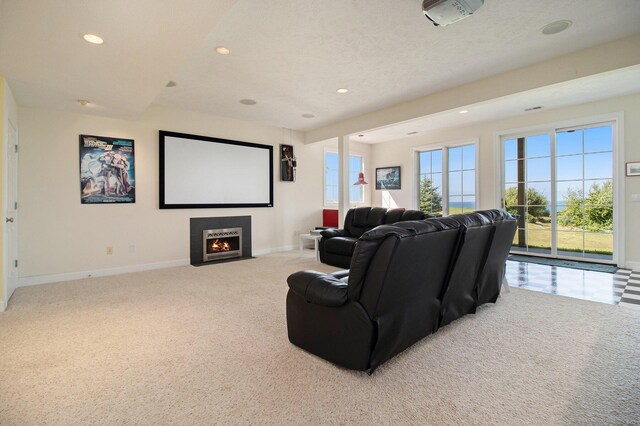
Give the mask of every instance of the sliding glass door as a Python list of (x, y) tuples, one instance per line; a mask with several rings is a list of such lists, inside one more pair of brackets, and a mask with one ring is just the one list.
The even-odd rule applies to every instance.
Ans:
[(517, 253), (577, 259), (586, 259), (607, 262), (614, 261), (613, 138), (613, 124), (599, 124), (595, 125), (503, 138), (502, 142), (503, 164), (503, 204), (508, 211), (518, 215), (518, 227), (511, 251)]

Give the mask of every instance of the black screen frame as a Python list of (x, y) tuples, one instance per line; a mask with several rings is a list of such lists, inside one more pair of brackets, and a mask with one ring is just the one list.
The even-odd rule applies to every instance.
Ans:
[[(273, 207), (274, 191), (274, 183), (273, 174), (274, 170), (273, 161), (273, 146), (269, 145), (205, 136), (161, 130), (159, 132), (159, 209), (183, 209), (206, 208), (224, 208)], [(185, 204), (167, 203), (165, 200), (165, 168), (166, 164), (165, 153), (165, 137), (173, 137), (193, 140), (205, 143), (209, 142), (227, 144), (246, 147), (246, 148), (263, 149), (268, 151), (269, 163), (269, 201), (262, 203), (201, 203)]]

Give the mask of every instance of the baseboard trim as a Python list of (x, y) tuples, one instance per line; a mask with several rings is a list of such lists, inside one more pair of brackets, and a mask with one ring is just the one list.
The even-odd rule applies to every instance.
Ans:
[[(159, 262), (144, 264), (133, 265), (104, 269), (74, 272), (58, 274), (20, 277), (18, 281), (18, 287), (22, 287), (43, 284), (82, 279), (96, 277), (116, 275), (126, 273), (182, 266), (190, 265), (190, 259), (180, 259), (176, 260)], [(280, 247), (256, 250), (252, 254), (255, 256), (265, 255), (273, 253), (288, 251), (296, 249), (298, 245), (288, 245)]]
[(296, 245), (286, 245), (288, 246), (276, 247), (277, 248), (262, 249), (253, 251), (253, 256), (257, 256), (270, 254), (275, 253), (288, 251), (293, 250), (298, 248), (298, 246)]
[(625, 264), (625, 268), (627, 269), (631, 269), (635, 271), (640, 271), (640, 262), (636, 261), (626, 261)]
[(158, 269), (189, 265), (190, 263), (189, 259), (174, 260), (144, 264), (130, 265), (119, 267), (104, 269), (85, 271), (57, 274), (33, 276), (20, 277), (18, 281), (18, 287), (28, 286), (65, 281), (75, 280), (96, 277), (116, 275), (126, 273)]

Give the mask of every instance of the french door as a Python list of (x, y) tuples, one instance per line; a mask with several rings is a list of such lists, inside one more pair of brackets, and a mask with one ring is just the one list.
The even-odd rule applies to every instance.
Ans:
[(587, 126), (559, 129), (531, 134), (514, 135), (502, 138), (503, 173), (502, 178), (502, 198), (504, 208), (518, 216), (518, 227), (512, 246), (513, 253), (614, 263), (616, 259), (614, 251), (614, 198), (613, 123), (602, 123)]

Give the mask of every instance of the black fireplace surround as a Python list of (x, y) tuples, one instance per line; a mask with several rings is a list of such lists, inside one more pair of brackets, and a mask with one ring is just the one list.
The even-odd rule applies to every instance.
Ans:
[(357, 241), (350, 265), (350, 270), (329, 274), (313, 271), (300, 271), (289, 276), (286, 309), (289, 340), (294, 344), (333, 363), (352, 369), (373, 371), (381, 364), (423, 338), (464, 315), (475, 313), (477, 306), (497, 301), (505, 271), (505, 264), (516, 228), (516, 219), (505, 211), (488, 210), (465, 214), (379, 226), (363, 234)]
[[(233, 216), (229, 217), (216, 217), (190, 218), (190, 265), (197, 266), (214, 263), (223, 261), (238, 260), (252, 257), (251, 236), (251, 216)], [(230, 228), (242, 228), (241, 255), (237, 257), (229, 259), (223, 258), (205, 262), (203, 259), (203, 231), (213, 229), (227, 229)]]

